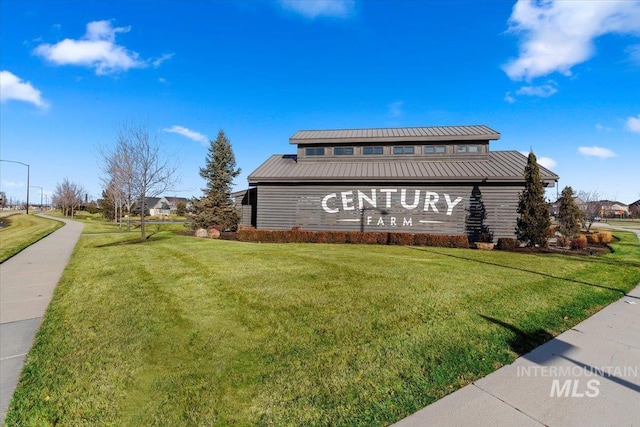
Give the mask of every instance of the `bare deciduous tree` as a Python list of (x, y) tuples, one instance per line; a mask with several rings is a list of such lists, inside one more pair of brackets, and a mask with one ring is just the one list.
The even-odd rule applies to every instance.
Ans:
[(81, 185), (71, 182), (65, 177), (62, 183), (58, 183), (52, 198), (53, 204), (61, 209), (64, 216), (74, 216), (74, 212), (82, 203), (82, 197), (85, 192), (84, 188)]
[(141, 222), (140, 220), (141, 239), (145, 241), (145, 221), (146, 199), (150, 197), (155, 197), (173, 189), (176, 182), (177, 165), (169, 158), (164, 156), (161, 150), (161, 140), (157, 134), (151, 135), (146, 123), (129, 120), (122, 125), (119, 131), (115, 147), (111, 150), (102, 150), (103, 170), (107, 176), (102, 180), (113, 184), (114, 197), (119, 197), (127, 209), (129, 218), (134, 204), (138, 204), (140, 208)]
[[(133, 156), (132, 152), (134, 148), (127, 137), (124, 134), (124, 125), (119, 134), (115, 147), (101, 150), (103, 177), (101, 178), (107, 195), (109, 196), (116, 209), (126, 207), (127, 219), (127, 231), (130, 231), (130, 224), (131, 210), (136, 200), (133, 190)], [(118, 211), (114, 216), (118, 219)]]
[(588, 233), (591, 227), (596, 220), (596, 218), (600, 218), (602, 214), (602, 207), (600, 202), (601, 196), (598, 191), (586, 191), (582, 190), (577, 192), (577, 196), (580, 200), (579, 207), (583, 213), (583, 227)]

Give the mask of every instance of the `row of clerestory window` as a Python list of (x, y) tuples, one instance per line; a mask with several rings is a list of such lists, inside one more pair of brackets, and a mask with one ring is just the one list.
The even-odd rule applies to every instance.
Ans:
[[(392, 146), (392, 153), (395, 155), (411, 155), (415, 154), (416, 146)], [(423, 147), (423, 154), (446, 154), (447, 150), (445, 145), (427, 145)], [(456, 145), (455, 152), (458, 153), (479, 153), (481, 148), (477, 145)], [(384, 147), (380, 146), (366, 146), (362, 148), (362, 155), (380, 155), (384, 154)], [(354, 155), (354, 147), (333, 147), (333, 155), (339, 156), (346, 155)], [(310, 156), (321, 156), (325, 155), (325, 147), (313, 147), (305, 149), (305, 155)]]

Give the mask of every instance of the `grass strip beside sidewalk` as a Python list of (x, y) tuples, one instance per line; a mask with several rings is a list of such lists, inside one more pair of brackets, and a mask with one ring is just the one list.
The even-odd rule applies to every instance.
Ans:
[(0, 263), (5, 261), (27, 247), (50, 234), (64, 225), (64, 223), (34, 215), (26, 215), (22, 213), (0, 217), (3, 226), (0, 229)]

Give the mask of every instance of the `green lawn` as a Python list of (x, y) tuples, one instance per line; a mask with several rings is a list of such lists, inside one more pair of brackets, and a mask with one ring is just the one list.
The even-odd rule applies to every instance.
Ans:
[(43, 238), (64, 225), (62, 222), (48, 219), (33, 215), (17, 214), (0, 217), (0, 222), (2, 226), (0, 229), (0, 263), (16, 254), (35, 242)]
[[(614, 227), (619, 227), (633, 229), (640, 229), (640, 219), (606, 219), (603, 221)], [(597, 228), (598, 223), (597, 222), (593, 224), (593, 228)]]
[(612, 245), (616, 252), (599, 257), (514, 253), (440, 248), (309, 244), (258, 244), (193, 238), (162, 232), (143, 244), (134, 235), (91, 234), (82, 236), (38, 333), (7, 416), (7, 425), (112, 425), (116, 426), (285, 425), (383, 425), (392, 423), (505, 364), (620, 297), (640, 281), (640, 244), (632, 233), (614, 233), (623, 240)]

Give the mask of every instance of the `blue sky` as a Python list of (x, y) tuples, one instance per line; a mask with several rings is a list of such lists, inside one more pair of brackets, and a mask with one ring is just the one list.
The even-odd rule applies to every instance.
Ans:
[[(171, 195), (199, 196), (204, 185), (197, 169), (204, 165), (208, 144), (222, 128), (232, 143), (241, 174), (236, 180), (236, 189), (246, 188), (246, 176), (272, 154), (295, 152), (287, 139), (298, 130), (484, 124), (502, 133), (501, 139), (492, 143), (492, 150), (534, 151), (541, 163), (560, 175), (560, 189), (567, 185), (628, 204), (640, 198), (640, 1), (450, 1), (426, 0), (138, 1), (53, 1), (1, 0), (0, 5), (0, 158), (30, 164), (31, 201), (39, 202), (40, 188), (49, 196), (64, 177), (83, 186), (91, 198), (101, 197), (99, 149), (114, 143), (120, 124), (133, 118), (143, 120), (163, 139), (166, 154), (179, 160), (181, 183)], [(26, 166), (4, 162), (0, 164), (0, 188), (13, 198), (26, 199)]]

